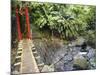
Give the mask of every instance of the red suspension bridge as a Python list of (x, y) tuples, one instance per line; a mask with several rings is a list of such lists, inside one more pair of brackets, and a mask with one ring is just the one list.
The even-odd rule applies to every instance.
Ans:
[[(33, 43), (32, 42), (32, 38), (30, 30), (30, 25), (29, 18), (28, 7), (27, 6), (25, 7), (23, 12), (24, 12), (26, 24), (23, 23), (23, 25), (20, 21), (21, 21), (20, 18), (19, 13), (20, 11), (17, 7), (16, 10), (16, 17), (17, 25), (18, 37), (19, 43), (18, 41), (18, 46), (17, 53), (14, 65), (15, 70), (12, 72), (17, 73), (14, 71), (18, 71), (17, 72), (22, 74), (27, 73), (33, 73), (40, 72), (39, 66), (40, 67), (44, 65), (44, 63), (37, 64), (36, 59), (37, 58), (39, 57)], [(25, 31), (26, 31), (28, 32), (24, 35), (26, 35), (24, 38), (21, 26), (21, 23), (23, 28), (25, 26), (24, 32)], [(32, 54), (32, 49), (34, 51)], [(37, 56), (33, 56), (36, 54), (37, 54)]]

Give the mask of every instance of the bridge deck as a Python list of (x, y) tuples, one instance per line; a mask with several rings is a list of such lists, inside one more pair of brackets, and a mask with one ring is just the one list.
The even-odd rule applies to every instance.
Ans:
[(34, 73), (39, 72), (39, 70), (37, 66), (37, 62), (36, 64), (35, 58), (32, 53), (31, 47), (32, 47), (31, 41), (27, 39), (24, 39), (23, 42), (23, 46), (21, 47), (23, 47), (21, 59), (21, 67), (20, 72), (23, 73)]

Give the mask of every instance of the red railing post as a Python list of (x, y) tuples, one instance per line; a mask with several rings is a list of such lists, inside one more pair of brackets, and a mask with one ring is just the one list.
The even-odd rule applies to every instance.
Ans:
[(25, 7), (25, 11), (26, 21), (27, 28), (28, 30), (27, 35), (28, 39), (31, 39), (30, 27), (29, 16), (28, 11), (28, 7)]
[(18, 14), (18, 8), (16, 8), (16, 18), (17, 24), (18, 36), (18, 38), (19, 42), (22, 38), (22, 36), (20, 28), (20, 20)]

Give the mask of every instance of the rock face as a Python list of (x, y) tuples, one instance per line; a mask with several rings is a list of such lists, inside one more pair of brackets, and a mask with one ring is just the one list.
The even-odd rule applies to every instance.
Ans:
[(87, 69), (88, 66), (87, 59), (82, 56), (82, 55), (79, 54), (74, 57), (73, 66), (75, 69)]
[[(67, 71), (80, 70), (95, 69), (96, 67), (96, 59), (95, 61), (96, 57), (95, 59), (96, 55), (96, 50), (89, 46), (86, 46), (85, 49), (80, 46), (84, 43), (85, 39), (82, 38), (74, 42), (72, 42), (68, 44), (64, 44), (62, 45), (58, 48), (56, 48), (52, 43), (52, 46), (49, 41), (49, 44), (51, 45), (47, 45), (46, 47), (47, 42), (46, 45), (44, 41), (43, 41), (40, 46), (37, 44), (37, 50), (40, 50), (37, 52), (40, 52), (40, 56), (41, 56), (45, 66), (43, 67), (41, 72), (50, 72), (57, 71), (55, 72), (62, 71)], [(53, 63), (54, 65), (51, 67), (50, 67)], [(46, 53), (47, 55), (44, 54)], [(40, 42), (36, 42), (38, 43)]]

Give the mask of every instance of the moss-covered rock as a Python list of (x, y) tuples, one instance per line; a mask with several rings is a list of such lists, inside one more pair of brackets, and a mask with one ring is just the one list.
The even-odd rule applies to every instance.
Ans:
[(74, 58), (73, 66), (76, 70), (79, 69), (77, 70), (86, 69), (88, 68), (88, 63), (86, 59), (87, 58), (85, 58), (81, 55), (76, 55)]

